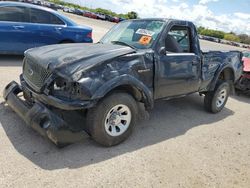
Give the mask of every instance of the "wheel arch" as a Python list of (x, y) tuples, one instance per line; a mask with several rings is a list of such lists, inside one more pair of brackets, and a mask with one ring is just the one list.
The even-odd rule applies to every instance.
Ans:
[(136, 87), (132, 85), (126, 84), (122, 84), (124, 85), (119, 85), (113, 88), (105, 94), (105, 96), (115, 92), (117, 91), (121, 91), (129, 94), (134, 97), (136, 101), (141, 101), (143, 99), (143, 95), (141, 91)]
[(100, 99), (117, 91), (123, 91), (131, 95), (135, 98), (136, 101), (139, 101), (144, 103), (146, 109), (152, 109), (153, 107), (153, 95), (151, 90), (141, 82), (135, 78), (129, 75), (125, 75), (125, 76), (118, 77), (109, 81), (99, 88), (92, 97), (92, 99)]
[(219, 70), (215, 77), (210, 86), (210, 89), (209, 90), (211, 91), (215, 89), (216, 85), (218, 82), (219, 81), (227, 81), (230, 85), (230, 90), (233, 91), (234, 91), (235, 74), (234, 69), (232, 67), (228, 66), (226, 67), (224, 67)]

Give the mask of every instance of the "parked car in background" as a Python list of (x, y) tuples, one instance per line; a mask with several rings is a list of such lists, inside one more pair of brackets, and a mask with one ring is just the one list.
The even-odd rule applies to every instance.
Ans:
[(69, 8), (68, 7), (64, 7), (63, 10), (63, 12), (69, 12)]
[(75, 9), (67, 7), (64, 7), (63, 10), (64, 12), (73, 13), (74, 13)]
[(244, 51), (243, 54), (244, 70), (245, 71), (246, 71), (250, 72), (250, 51)]
[(63, 10), (64, 8), (64, 6), (62, 5), (57, 5), (58, 7), (58, 9)]
[(57, 10), (58, 8), (58, 6), (56, 4), (48, 2), (46, 2), (46, 4), (45, 2), (43, 6), (50, 8), (54, 10)]
[(243, 44), (242, 47), (244, 48), (248, 48), (248, 45)]
[(120, 21), (118, 17), (112, 17), (114, 18), (113, 22), (118, 23), (120, 22), (118, 21)]
[(113, 17), (109, 15), (105, 15), (105, 19), (108, 21), (113, 22), (114, 20), (114, 18)]
[(84, 26), (80, 26), (76, 24), (68, 18), (53, 10), (48, 8), (43, 7), (25, 3), (11, 2), (0, 2), (0, 54), (23, 54), (24, 51), (30, 48), (46, 45), (62, 43), (79, 43), (84, 42), (89, 43), (93, 42), (92, 37), (92, 28)]
[(235, 42), (231, 42), (231, 45), (236, 47), (240, 47), (240, 44), (239, 44)]
[(104, 20), (106, 19), (106, 16), (104, 14), (100, 13), (96, 13), (97, 17), (97, 19)]
[(242, 57), (243, 63), (243, 72), (240, 79), (239, 80), (236, 85), (236, 89), (237, 89), (242, 92), (248, 94), (250, 94), (250, 51), (244, 51), (243, 54), (243, 59)]
[(73, 11), (74, 14), (83, 16), (84, 11), (80, 9), (74, 9), (74, 13)]
[(42, 1), (39, 0), (35, 0), (31, 3), (37, 5), (42, 5)]
[(201, 35), (201, 39), (206, 40), (213, 42), (221, 43), (221, 39), (209, 36), (204, 36), (206, 35), (202, 36)]
[(68, 11), (70, 13), (74, 13), (75, 9), (73, 8), (69, 8)]
[(90, 18), (97, 19), (97, 15), (94, 13), (89, 11), (85, 11), (83, 14), (83, 16)]
[(120, 16), (119, 21), (120, 22), (126, 20), (125, 18), (121, 18)]

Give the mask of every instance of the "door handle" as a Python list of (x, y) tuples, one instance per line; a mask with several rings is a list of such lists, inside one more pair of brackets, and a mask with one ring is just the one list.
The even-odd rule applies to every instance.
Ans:
[(24, 29), (24, 26), (18, 25), (16, 26), (12, 26), (16, 29)]

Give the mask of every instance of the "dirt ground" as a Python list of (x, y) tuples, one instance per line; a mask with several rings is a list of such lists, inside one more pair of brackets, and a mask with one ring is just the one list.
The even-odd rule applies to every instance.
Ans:
[[(166, 101), (157, 101), (154, 109), (149, 114), (150, 118), (146, 118), (138, 123), (131, 137), (125, 142), (115, 147), (105, 148), (98, 145), (89, 138), (59, 150), (49, 141), (43, 138), (31, 129), (3, 102), (2, 93), (0, 93), (0, 187), (131, 187), (173, 187), (198, 188), (209, 187), (228, 188), (233, 187), (250, 188), (250, 96), (231, 96), (225, 108), (220, 114), (210, 114), (204, 111), (203, 104), (203, 98), (196, 94), (183, 98)], [(10, 80), (17, 80), (21, 71), (22, 56), (1, 56), (0, 61), (0, 92)], [(108, 22), (94, 20), (72, 15), (70, 17), (80, 24), (88, 25), (94, 27), (94, 38), (97, 42), (101, 37), (113, 24)], [(233, 47), (202, 41), (202, 46), (207, 49), (218, 49), (227, 50)]]

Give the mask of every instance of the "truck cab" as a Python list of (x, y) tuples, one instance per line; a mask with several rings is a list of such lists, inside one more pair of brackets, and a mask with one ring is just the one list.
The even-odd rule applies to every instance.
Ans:
[(193, 23), (185, 21), (170, 20), (163, 32), (161, 37), (156, 45), (156, 51), (158, 58), (156, 58), (155, 77), (155, 84), (156, 88), (155, 93), (155, 98), (162, 98), (191, 93), (198, 90), (201, 85), (202, 54), (200, 48), (197, 31)]

